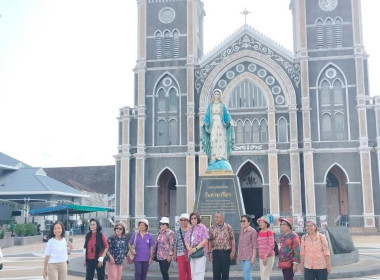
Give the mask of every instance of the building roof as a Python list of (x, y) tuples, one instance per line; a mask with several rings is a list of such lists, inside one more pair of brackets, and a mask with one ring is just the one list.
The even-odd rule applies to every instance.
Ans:
[(256, 41), (261, 43), (265, 45), (266, 47), (271, 49), (290, 61), (294, 61), (294, 53), (279, 44), (256, 29), (246, 24), (245, 24), (242, 26), (220, 43), (216, 47), (206, 54), (200, 59), (199, 63), (201, 67), (205, 65), (213, 59), (220, 53), (229, 46), (244, 35), (248, 35), (252, 37)]
[(109, 165), (107, 166), (93, 166), (73, 167), (45, 168), (44, 170), (47, 174), (49, 176), (78, 190), (90, 192), (94, 192), (102, 194), (106, 194), (111, 195), (115, 193), (115, 165)]
[(30, 166), (20, 161), (5, 154), (1, 152), (0, 153), (0, 170), (16, 170), (22, 167), (30, 167)]
[(42, 195), (46, 194), (55, 195), (59, 195), (77, 197), (83, 197), (87, 196), (75, 189), (52, 178), (48, 177), (42, 168), (22, 167), (17, 170), (5, 171), (0, 176), (0, 195)]

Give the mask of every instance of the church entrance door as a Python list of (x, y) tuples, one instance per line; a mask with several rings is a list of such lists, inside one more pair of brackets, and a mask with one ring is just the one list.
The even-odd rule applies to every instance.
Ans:
[[(240, 170), (238, 173), (239, 182), (241, 187), (242, 193), (245, 209), (246, 214), (251, 215), (253, 218), (254, 222), (263, 215), (263, 194), (262, 179), (260, 173), (255, 165), (251, 162), (247, 162)], [(257, 226), (257, 224), (254, 225)]]
[(289, 180), (286, 176), (282, 176), (280, 180), (280, 216), (290, 216), (292, 215), (291, 210), (291, 198), (290, 191)]
[(348, 220), (348, 203), (347, 182), (347, 178), (345, 174), (342, 169), (338, 165), (334, 165), (330, 170), (327, 175), (326, 180), (326, 209), (328, 220), (328, 225), (333, 226), (337, 225), (342, 226), (347, 226)]
[(175, 178), (173, 174), (169, 169), (165, 169), (161, 174), (158, 180), (159, 190), (159, 199), (158, 204), (159, 204), (158, 208), (158, 212), (159, 216), (167, 216), (165, 217), (175, 216), (177, 207), (176, 202), (176, 187), (177, 183)]

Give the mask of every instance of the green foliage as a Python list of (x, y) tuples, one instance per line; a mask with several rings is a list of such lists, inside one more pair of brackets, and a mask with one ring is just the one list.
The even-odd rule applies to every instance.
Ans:
[(26, 236), (33, 236), (37, 234), (37, 230), (35, 225), (33, 223), (30, 223), (26, 224), (19, 224), (15, 225), (15, 229), (14, 230), (17, 236), (21, 236), (19, 237)]
[(16, 224), (15, 226), (15, 230), (14, 230), (16, 234), (16, 235), (20, 237), (25, 236), (26, 232), (25, 224)]
[(37, 230), (35, 224), (31, 223), (27, 223), (29, 224), (25, 224), (25, 236), (33, 236), (37, 234)]

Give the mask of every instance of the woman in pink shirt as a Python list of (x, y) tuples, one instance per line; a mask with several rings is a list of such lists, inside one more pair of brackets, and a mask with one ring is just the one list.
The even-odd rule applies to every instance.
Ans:
[(260, 262), (260, 275), (262, 280), (269, 280), (270, 274), (272, 270), (274, 262), (274, 255), (275, 257), (274, 248), (274, 236), (273, 231), (269, 230), (270, 225), (268, 216), (263, 216), (257, 221), (261, 229), (258, 234), (257, 242), (259, 254)]
[(304, 280), (327, 280), (331, 270), (330, 253), (327, 241), (324, 235), (319, 233), (315, 222), (311, 221), (307, 221), (306, 226), (307, 234), (302, 237), (301, 242), (301, 249), (300, 253), (301, 259), (301, 271), (304, 275)]

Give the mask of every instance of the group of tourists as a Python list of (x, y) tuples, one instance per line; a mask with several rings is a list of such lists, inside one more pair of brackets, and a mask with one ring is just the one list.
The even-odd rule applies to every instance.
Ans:
[[(305, 280), (326, 280), (331, 271), (330, 254), (326, 237), (318, 232), (315, 222), (307, 220), (306, 227), (307, 233), (300, 239), (298, 235), (292, 231), (293, 223), (292, 218), (280, 218), (279, 223), (282, 234), (279, 239), (279, 250), (270, 226), (269, 218), (265, 216), (258, 219), (259, 231), (251, 227), (251, 216), (247, 215), (241, 216), (241, 226), (238, 245), (236, 249), (234, 232), (231, 226), (224, 221), (223, 213), (217, 212), (214, 217), (215, 222), (209, 230), (203, 225), (197, 211), (189, 214), (180, 214), (180, 227), (174, 233), (169, 227), (169, 218), (163, 216), (159, 222), (160, 228), (155, 239), (149, 231), (149, 223), (147, 219), (139, 219), (138, 224), (138, 230), (132, 234), (128, 241), (125, 223), (120, 222), (114, 225), (114, 234), (107, 239), (98, 220), (91, 219), (84, 243), (86, 275), (86, 280), (92, 280), (96, 270), (98, 280), (104, 280), (106, 271), (109, 280), (120, 280), (122, 276), (122, 268), (126, 259), (134, 263), (136, 280), (143, 280), (147, 279), (148, 268), (154, 261), (158, 262), (163, 279), (168, 280), (170, 264), (176, 261), (178, 265), (179, 280), (204, 280), (207, 258), (212, 262), (214, 280), (228, 280), (231, 262), (235, 259), (241, 264), (244, 280), (252, 279), (252, 268), (258, 256), (259, 260), (261, 279), (268, 280), (274, 266), (276, 251), (278, 251), (278, 266), (282, 271), (284, 280), (292, 280), (299, 266)], [(66, 241), (64, 227), (61, 222), (55, 222), (51, 229), (52, 237), (49, 241), (46, 248), (43, 274), (44, 278), (62, 280), (67, 280), (67, 254), (72, 250), (72, 242)]]

